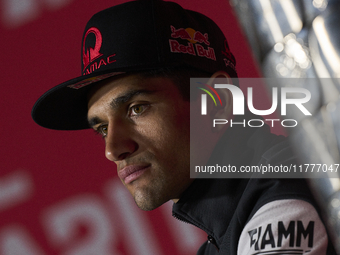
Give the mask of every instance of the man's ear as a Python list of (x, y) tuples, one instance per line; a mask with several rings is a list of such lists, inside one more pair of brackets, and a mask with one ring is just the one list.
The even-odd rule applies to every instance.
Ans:
[[(216, 90), (222, 101), (222, 106), (214, 107), (210, 108), (212, 109), (210, 115), (213, 119), (225, 119), (229, 121), (232, 117), (232, 113), (233, 101), (232, 95), (229, 89), (218, 89)], [(232, 84), (232, 80), (228, 74), (226, 72), (222, 71), (218, 71), (211, 76), (207, 84), (214, 88), (215, 83), (216, 84)], [(215, 131), (219, 131), (223, 129), (229, 125), (218, 125), (215, 127)]]

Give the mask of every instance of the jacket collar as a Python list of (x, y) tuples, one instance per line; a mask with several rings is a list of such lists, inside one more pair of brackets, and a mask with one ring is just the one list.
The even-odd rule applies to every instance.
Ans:
[[(218, 246), (219, 246), (233, 216), (239, 201), (248, 182), (248, 179), (195, 179), (191, 185), (183, 194), (181, 198), (173, 207), (173, 216), (178, 219), (194, 225), (200, 228), (215, 239)], [(268, 125), (260, 128), (229, 128), (215, 148), (220, 153), (213, 153), (209, 162), (218, 163), (222, 165), (231, 165), (235, 166), (257, 164), (262, 156), (262, 155), (274, 141), (276, 136), (271, 134)], [(214, 155), (220, 155), (223, 150), (223, 158), (215, 158)]]

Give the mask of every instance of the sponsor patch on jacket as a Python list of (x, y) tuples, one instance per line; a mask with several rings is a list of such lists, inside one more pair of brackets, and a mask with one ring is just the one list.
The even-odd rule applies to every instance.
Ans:
[(238, 255), (263, 255), (294, 254), (300, 255), (304, 254), (313, 255), (326, 255), (328, 240), (325, 228), (318, 214), (313, 206), (307, 202), (301, 200), (287, 199), (270, 202), (261, 207), (253, 216), (245, 226), (241, 234), (238, 245)]
[[(271, 251), (271, 254), (282, 254), (283, 250), (280, 248), (284, 247), (284, 252), (290, 252), (294, 254), (302, 254), (308, 252), (313, 247), (314, 233), (314, 229), (315, 221), (309, 221), (308, 224), (305, 224), (301, 221), (291, 221), (285, 224), (282, 220), (277, 222), (270, 223), (265, 226), (260, 226), (249, 231), (248, 230), (249, 238), (249, 248), (256, 252), (252, 254), (256, 254), (260, 251)], [(306, 251), (306, 246), (308, 248)]]

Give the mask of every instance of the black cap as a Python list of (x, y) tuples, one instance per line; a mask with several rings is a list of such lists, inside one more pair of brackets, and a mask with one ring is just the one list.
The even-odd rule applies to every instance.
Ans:
[(32, 110), (32, 117), (37, 124), (47, 128), (61, 130), (75, 130), (89, 128), (87, 121), (87, 92), (99, 81), (120, 74), (135, 71), (141, 71), (166, 67), (187, 66), (210, 73), (222, 70), (226, 71), (231, 77), (237, 77), (235, 66), (235, 58), (230, 52), (226, 38), (217, 25), (209, 18), (199, 13), (184, 9), (176, 3), (157, 0), (137, 0), (112, 7), (95, 14), (88, 22), (85, 29), (82, 42), (82, 75), (76, 78), (63, 83), (51, 89), (38, 99)]

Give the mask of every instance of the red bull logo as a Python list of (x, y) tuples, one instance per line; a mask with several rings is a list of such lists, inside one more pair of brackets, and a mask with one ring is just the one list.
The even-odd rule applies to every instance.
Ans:
[(187, 28), (187, 29), (182, 28), (176, 29), (175, 27), (171, 26), (171, 30), (172, 32), (171, 37), (173, 38), (177, 38), (186, 39), (190, 42), (194, 44), (197, 42), (207, 44), (205, 45), (210, 45), (210, 43), (208, 40), (208, 34), (206, 33), (203, 35), (202, 33), (191, 28)]
[(175, 39), (179, 38), (188, 41), (187, 45), (181, 43), (176, 40), (169, 39), (170, 48), (171, 52), (178, 53), (183, 53), (207, 58), (216, 61), (216, 58), (214, 49), (210, 47), (205, 48), (200, 44), (205, 44), (206, 46), (210, 46), (209, 38), (207, 33), (202, 33), (191, 28), (180, 28), (176, 29), (174, 26), (170, 26), (171, 32), (171, 37)]
[(175, 27), (171, 26), (170, 25), (172, 33), (171, 36), (173, 38), (179, 38), (184, 39), (191, 40), (192, 38), (189, 32), (189, 30), (182, 28), (176, 29)]

